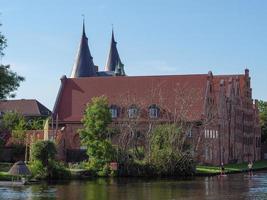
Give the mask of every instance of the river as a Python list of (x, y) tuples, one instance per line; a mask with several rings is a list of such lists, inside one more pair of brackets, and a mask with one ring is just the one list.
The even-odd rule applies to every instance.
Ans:
[(221, 200), (231, 199), (235, 200), (242, 199), (267, 199), (267, 171), (255, 173), (253, 177), (250, 177), (245, 174), (238, 174), (230, 175), (221, 178), (217, 177), (198, 177), (186, 180), (166, 179), (150, 179), (130, 178), (96, 179), (84, 181), (75, 181), (47, 184), (39, 184), (26, 186), (10, 187), (0, 187), (0, 199), (7, 200), (52, 200), (50, 199), (79, 200), (83, 199), (90, 200), (162, 200), (169, 200), (184, 199), (195, 200), (210, 199)]

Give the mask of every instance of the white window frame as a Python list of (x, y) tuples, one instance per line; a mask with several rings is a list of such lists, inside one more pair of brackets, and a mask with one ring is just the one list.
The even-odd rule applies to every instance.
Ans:
[(111, 107), (110, 110), (111, 115), (112, 119), (119, 117), (118, 116), (118, 109), (114, 106), (115, 107)]
[(138, 108), (135, 106), (131, 106), (128, 110), (128, 117), (131, 118), (137, 118), (138, 114)]
[(159, 116), (159, 108), (155, 105), (151, 105), (153, 106), (150, 106), (148, 110), (149, 114), (149, 117), (152, 119), (158, 118)]

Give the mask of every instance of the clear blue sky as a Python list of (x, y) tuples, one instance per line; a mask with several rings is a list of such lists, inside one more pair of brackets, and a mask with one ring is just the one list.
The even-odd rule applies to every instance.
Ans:
[(1, 14), (0, 19), (3, 25), (0, 30), (8, 38), (8, 47), (5, 51), (6, 55), (2, 59), (2, 64), (10, 64), (13, 70), (26, 77), (26, 81), (21, 86), (17, 92), (17, 98), (36, 98), (52, 110), (60, 83), (60, 77), (65, 74), (69, 77), (81, 35), (82, 23), (82, 14), (86, 15), (86, 28), (90, 49), (96, 65), (103, 69), (107, 56), (111, 34), (111, 24), (114, 24), (115, 36), (118, 43), (118, 49), (128, 75), (178, 74), (197, 73), (206, 73), (210, 70), (215, 74), (229, 74), (244, 73), (244, 68), (249, 67), (252, 79), (253, 97), (267, 101), (267, 1), (249, 0), (186, 0), (182, 1), (178, 0), (136, 0), (132, 1), (122, 0), (99, 1), (101, 0), (85, 0), (1, 0), (0, 9)]

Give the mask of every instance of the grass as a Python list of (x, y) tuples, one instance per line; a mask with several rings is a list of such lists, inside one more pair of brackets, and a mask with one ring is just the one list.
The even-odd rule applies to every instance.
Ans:
[[(220, 173), (220, 167), (218, 166), (208, 166), (198, 165), (196, 169), (197, 170), (197, 174), (203, 175), (208, 174), (216, 174)], [(228, 164), (224, 166), (225, 168), (225, 173), (229, 173), (238, 172), (246, 171), (248, 168), (248, 163), (246, 162), (247, 163), (233, 164)], [(253, 164), (253, 169), (255, 170), (267, 168), (267, 160), (260, 160), (262, 161), (258, 161), (254, 163)]]
[(7, 173), (8, 172), (0, 172), (0, 181), (11, 181), (12, 180), (12, 176)]
[(0, 163), (0, 181), (10, 181), (12, 180), (12, 176), (8, 174), (9, 169), (12, 167), (13, 163), (6, 163), (2, 162), (4, 163)]

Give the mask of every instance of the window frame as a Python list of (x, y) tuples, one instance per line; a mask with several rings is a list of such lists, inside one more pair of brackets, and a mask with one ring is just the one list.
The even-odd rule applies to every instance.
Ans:
[(148, 115), (150, 119), (155, 119), (159, 118), (160, 112), (160, 108), (155, 104), (153, 104), (149, 106), (148, 109)]
[(127, 110), (128, 118), (132, 119), (137, 118), (139, 114), (139, 110), (137, 106), (133, 104), (133, 105), (130, 106)]
[(111, 118), (114, 119), (118, 118), (118, 107), (115, 105), (111, 105), (109, 108), (109, 110), (111, 114)]

